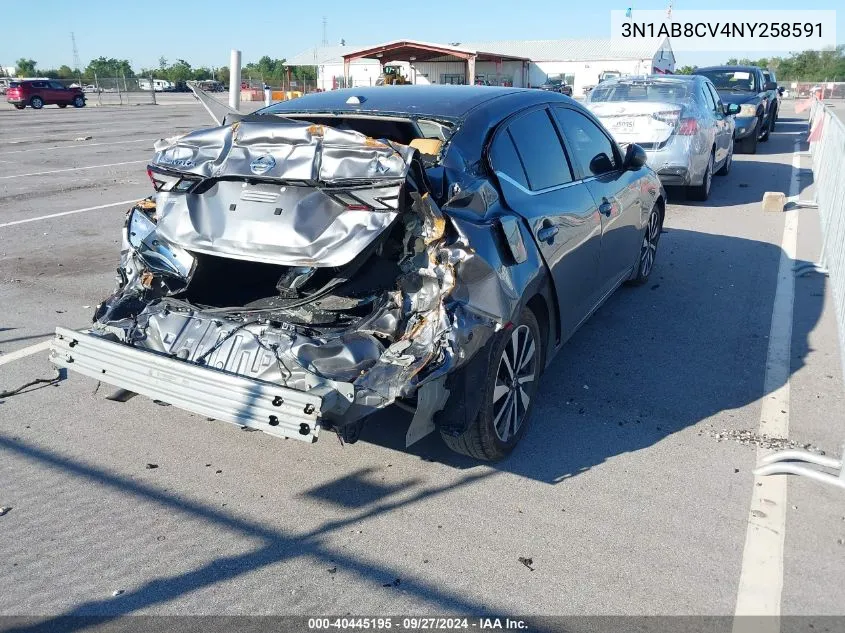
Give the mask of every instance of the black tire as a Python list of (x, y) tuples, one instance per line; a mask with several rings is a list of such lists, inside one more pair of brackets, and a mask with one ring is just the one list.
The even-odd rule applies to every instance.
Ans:
[(80, 96), (76, 96), (73, 101), (73, 106), (77, 108), (81, 108), (85, 106), (85, 101), (84, 97)]
[(740, 153), (747, 154), (756, 154), (758, 141), (756, 129), (750, 135), (739, 141), (738, 146)]
[(66, 108), (68, 104), (57, 104), (59, 108)]
[(734, 139), (732, 139), (727, 158), (722, 166), (715, 174), (719, 176), (724, 176), (728, 175), (730, 171), (732, 166), (735, 143)]
[(703, 178), (702, 184), (688, 187), (687, 191), (690, 198), (699, 201), (706, 201), (709, 197), (712, 185), (713, 170), (715, 161), (714, 151), (712, 149), (711, 151)]
[(44, 102), (42, 98), (38, 96), (33, 96), (30, 101), (30, 106), (34, 109), (40, 109), (44, 107)]
[[(491, 361), (483, 386), (484, 392), (483, 403), (475, 419), (461, 435), (452, 435), (440, 432), (445, 444), (453, 451), (484, 461), (497, 461), (507, 456), (524, 435), (528, 427), (540, 377), (545, 361), (545, 345), (538, 322), (530, 309), (524, 308), (519, 317), (519, 321), (510, 328), (499, 333), (490, 357)], [(509, 376), (507, 371), (510, 364), (509, 358), (523, 359), (516, 371)]]
[(637, 262), (637, 273), (635, 277), (627, 282), (628, 285), (637, 286), (646, 284), (653, 269), (656, 257), (657, 248), (662, 230), (663, 216), (659, 205), (655, 204), (652, 209), (644, 232), (643, 240), (639, 256)]
[(775, 130), (775, 128), (777, 121), (779, 112), (777, 107), (775, 105), (771, 118), (770, 132)]
[(769, 139), (771, 127), (771, 118), (765, 122), (761, 119), (759, 124), (761, 127), (765, 124), (765, 127), (759, 138), (759, 142), (767, 142)]
[(19, 110), (22, 110), (26, 108), (25, 104), (14, 104), (14, 107)]

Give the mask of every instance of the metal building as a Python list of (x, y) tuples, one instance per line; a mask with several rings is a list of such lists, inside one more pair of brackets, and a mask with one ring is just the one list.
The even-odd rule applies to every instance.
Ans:
[(312, 48), (287, 60), (291, 66), (316, 66), (318, 71), (318, 88), (325, 90), (348, 86), (375, 85), (386, 69), (400, 72), (409, 83), (439, 83), (502, 85), (521, 87), (537, 87), (551, 78), (561, 78), (573, 87), (575, 96), (582, 95), (585, 88), (595, 85), (603, 72), (616, 72), (626, 75), (675, 72), (675, 59), (668, 38), (651, 40), (585, 39), (535, 40), (511, 40), (442, 44), (405, 40), (398, 40), (367, 47), (334, 46)]

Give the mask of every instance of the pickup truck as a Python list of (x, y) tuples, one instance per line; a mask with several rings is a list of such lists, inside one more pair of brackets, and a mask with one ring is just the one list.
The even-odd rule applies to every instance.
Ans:
[(718, 66), (699, 68), (693, 74), (706, 76), (715, 86), (723, 103), (728, 104), (735, 103), (741, 107), (735, 118), (735, 147), (738, 152), (752, 154), (756, 153), (757, 143), (767, 141), (776, 121), (778, 108), (777, 85), (774, 81), (767, 81), (762, 70), (756, 66), (735, 66)]

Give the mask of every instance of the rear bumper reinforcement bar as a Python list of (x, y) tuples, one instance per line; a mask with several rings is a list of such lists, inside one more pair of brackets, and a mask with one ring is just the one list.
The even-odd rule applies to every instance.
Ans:
[(319, 418), (325, 404), (335, 400), (319, 390), (304, 392), (211, 369), (146, 350), (141, 350), (88, 333), (58, 327), (50, 348), (50, 359), (52, 363), (92, 378), (204, 416), (261, 430), (272, 435), (315, 442), (319, 432)]

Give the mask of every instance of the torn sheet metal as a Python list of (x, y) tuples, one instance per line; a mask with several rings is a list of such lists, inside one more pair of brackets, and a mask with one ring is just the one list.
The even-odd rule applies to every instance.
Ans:
[(267, 115), (266, 121), (240, 121), (230, 125), (198, 130), (183, 136), (156, 142), (153, 164), (160, 167), (205, 178), (246, 177), (315, 183), (371, 183), (375, 181), (400, 181), (404, 179), (414, 149), (406, 146), (381, 142), (354, 131), (343, 131), (324, 126)]
[[(503, 241), (504, 223), (471, 224), (447, 217), (429, 195), (418, 159), (412, 149), (310, 124), (282, 120), (272, 123), (246, 123), (194, 133), (157, 147), (153, 178), (162, 184), (155, 199), (140, 203), (128, 213), (117, 291), (97, 308), (92, 334), (154, 355), (178, 374), (178, 365), (204, 368), (305, 393), (320, 394), (320, 425), (342, 429), (400, 398), (410, 398), (424, 390), (409, 442), (432, 430), (432, 416), (446, 402), (445, 378), (481, 350), (512, 315), (521, 296), (514, 285), (525, 283), (502, 259), (521, 243), (520, 224), (508, 223), (509, 237)], [(458, 205), (486, 205), (496, 191), (467, 190)], [(522, 252), (526, 267), (540, 267)], [(146, 388), (136, 380), (122, 388)], [(247, 175), (261, 170), (260, 179)]]
[(252, 261), (291, 266), (338, 266), (348, 263), (374, 241), (397, 217), (401, 183), (393, 183), (372, 187), (331, 192), (310, 186), (286, 185), (220, 180), (202, 194), (163, 192), (158, 194), (159, 220), (157, 233), (162, 238), (187, 250)]
[(399, 210), (399, 198), (414, 150), (410, 147), (376, 141), (358, 133), (269, 116), (266, 122), (245, 122), (203, 130), (158, 143), (152, 168), (187, 177), (187, 186), (170, 184), (157, 195), (158, 236), (182, 249), (252, 261), (292, 266), (338, 266), (348, 263), (393, 223)]

